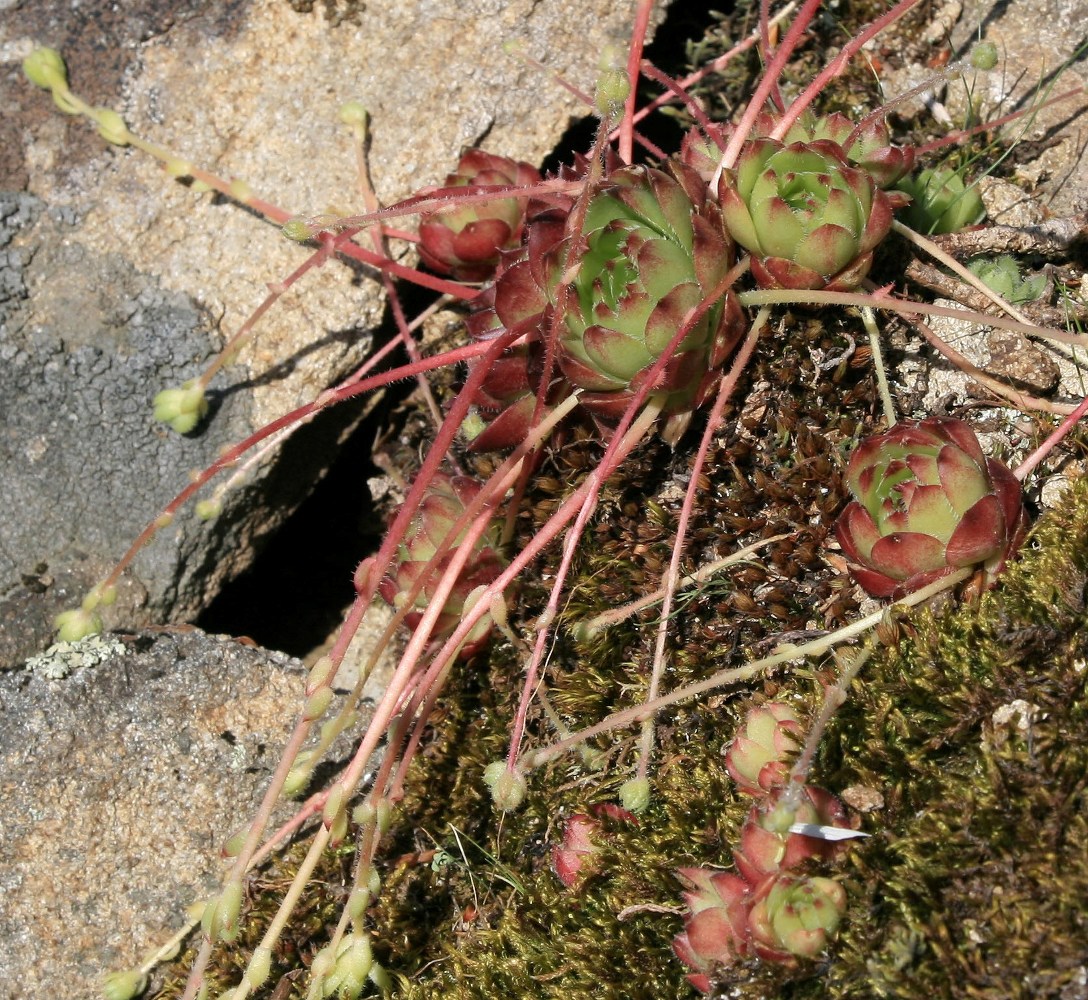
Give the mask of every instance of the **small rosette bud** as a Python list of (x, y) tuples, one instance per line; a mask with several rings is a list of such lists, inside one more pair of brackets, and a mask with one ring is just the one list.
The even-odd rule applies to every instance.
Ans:
[(902, 178), (897, 185), (898, 190), (909, 195), (912, 201), (901, 214), (902, 221), (920, 233), (932, 235), (955, 232), (980, 222), (985, 214), (985, 207), (976, 186), (967, 186), (959, 174), (950, 169), (923, 169), (919, 174)]
[[(481, 281), (490, 278), (499, 262), (501, 251), (515, 248), (519, 245), (525, 218), (527, 199), (509, 196), (451, 206), (422, 215), (419, 226), (419, 253), (425, 264), (433, 270), (466, 281)], [(540, 174), (528, 164), (475, 149), (462, 155), (456, 171), (446, 177), (445, 187), (524, 186), (540, 183)]]
[(796, 810), (782, 805), (782, 794), (778, 793), (767, 801), (753, 806), (742, 828), (738, 847), (733, 854), (738, 871), (750, 885), (755, 886), (769, 875), (796, 867), (801, 862), (809, 858), (830, 860), (847, 849), (845, 843), (825, 840), (803, 834), (789, 832), (790, 826), (796, 823), (841, 827), (849, 826), (845, 809), (837, 797), (817, 786), (803, 786)]
[(711, 123), (705, 127), (691, 128), (682, 138), (679, 156), (681, 161), (696, 171), (705, 183), (709, 183), (716, 172), (725, 150), (732, 130), (730, 126)]
[(854, 498), (837, 521), (836, 535), (850, 563), (851, 575), (871, 596), (898, 598), (958, 569), (979, 565), (991, 582), (1024, 537), (1025, 519), (1020, 483), (1004, 464), (985, 456), (973, 431), (965, 422), (935, 416), (919, 422), (900, 423), (884, 434), (864, 440), (851, 456), (845, 479)]
[(610, 829), (617, 823), (638, 823), (633, 813), (612, 803), (603, 803), (595, 806), (589, 811), (593, 814), (578, 813), (571, 816), (564, 822), (561, 842), (553, 847), (552, 856), (553, 867), (557, 876), (564, 886), (569, 889), (577, 888), (585, 879), (595, 872), (597, 867), (595, 859), (600, 850), (599, 839), (608, 837)]
[(829, 140), (784, 144), (766, 137), (747, 142), (734, 169), (723, 171), (719, 184), (719, 195), (726, 227), (732, 238), (750, 251), (753, 277), (764, 288), (853, 290), (872, 267), (873, 250), (887, 234), (893, 221), (893, 211), (903, 198), (883, 192), (869, 172), (850, 165), (838, 144)]
[(803, 732), (800, 720), (789, 706), (779, 702), (771, 702), (748, 711), (743, 726), (726, 752), (726, 768), (741, 792), (760, 797), (785, 784), (789, 771), (789, 760), (797, 751)]
[(847, 897), (842, 885), (829, 878), (779, 874), (770, 877), (756, 889), (748, 918), (748, 926), (754, 951), (765, 960), (784, 962), (796, 957), (815, 958), (821, 954), (835, 934), (846, 909)]
[(685, 916), (684, 931), (673, 940), (673, 950), (679, 959), (696, 971), (687, 978), (695, 988), (705, 993), (710, 991), (709, 973), (716, 967), (728, 967), (750, 952), (747, 924), (752, 900), (751, 887), (739, 876), (730, 872), (699, 868), (683, 868), (676, 873), (692, 888), (682, 894), (689, 911)]
[[(468, 477), (437, 474), (429, 485), (419, 509), (398, 551), (398, 562), (379, 584), (379, 593), (386, 602), (398, 609), (405, 605), (413, 585), (423, 576), (423, 583), (404, 620), (409, 628), (415, 629), (432, 603), (439, 582), (450, 563), (464, 533), (452, 534), (454, 525), (482, 488), (480, 483)], [(432, 640), (448, 637), (457, 627), (474, 591), (490, 583), (500, 574), (507, 564), (500, 551), (501, 527), (494, 522), (480, 538), (448, 597), (431, 633)], [(468, 656), (486, 644), (492, 625), (490, 615), (485, 615), (462, 647), (462, 655)], [(439, 548), (448, 540), (449, 544), (442, 556), (435, 558)]]

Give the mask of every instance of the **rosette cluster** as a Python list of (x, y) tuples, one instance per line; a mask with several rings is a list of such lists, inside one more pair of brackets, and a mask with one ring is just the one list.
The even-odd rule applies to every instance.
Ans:
[(900, 423), (884, 434), (866, 439), (853, 451), (845, 477), (854, 500), (847, 506), (836, 525), (837, 537), (849, 561), (851, 574), (873, 597), (901, 597), (961, 568), (979, 566), (991, 581), (1023, 538), (1026, 522), (1020, 483), (1005, 464), (985, 456), (973, 430), (962, 421), (932, 416), (922, 421)]
[(677, 873), (688, 889), (682, 895), (688, 908), (683, 932), (673, 940), (674, 953), (694, 971), (687, 978), (699, 991), (710, 992), (712, 973), (754, 956), (764, 960), (788, 964), (818, 957), (833, 938), (847, 907), (846, 893), (836, 880), (802, 871), (815, 860), (832, 861), (845, 849), (842, 843), (799, 832), (796, 826), (850, 828), (843, 803), (823, 788), (789, 783), (789, 766), (800, 745), (801, 722), (792, 709), (780, 701), (752, 708), (726, 754), (726, 766), (741, 792), (758, 797), (741, 828), (739, 843), (733, 852), (736, 872), (686, 867)]

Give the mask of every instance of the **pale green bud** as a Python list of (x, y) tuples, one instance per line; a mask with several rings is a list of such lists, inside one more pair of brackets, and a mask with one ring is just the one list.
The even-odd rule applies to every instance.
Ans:
[(494, 806), (503, 811), (512, 811), (518, 808), (524, 800), (527, 790), (527, 781), (518, 769), (510, 769), (505, 761), (495, 761), (485, 769), (484, 780), (490, 789)]
[(214, 519), (222, 513), (222, 502), (216, 499), (206, 499), (197, 502), (194, 509), (196, 515), (200, 520), (205, 521)]
[(356, 825), (364, 827), (376, 822), (376, 811), (374, 807), (368, 800), (355, 807), (352, 814), (352, 820)]
[(315, 662), (308, 675), (306, 690), (308, 696), (318, 689), (328, 684), (335, 666), (334, 661), (328, 656), (322, 656)]
[(28, 79), (37, 86), (51, 90), (55, 88), (66, 89), (67, 85), (66, 67), (62, 57), (56, 49), (41, 47), (30, 53), (23, 61), (23, 70)]
[(311, 722), (323, 715), (332, 700), (333, 692), (331, 688), (325, 687), (319, 689), (308, 697), (304, 710), (304, 719)]
[(361, 102), (353, 100), (344, 103), (339, 110), (339, 116), (341, 121), (346, 125), (357, 128), (365, 128), (368, 118), (368, 112)]
[(623, 784), (619, 791), (619, 797), (622, 808), (634, 813), (641, 813), (648, 807), (651, 795), (649, 779), (643, 778), (631, 778)]
[(992, 70), (998, 62), (998, 50), (995, 43), (987, 41), (975, 44), (970, 55), (970, 62), (974, 68), (985, 71)]
[(177, 178), (181, 178), (191, 176), (192, 170), (192, 164), (179, 158), (173, 157), (165, 161), (165, 169), (168, 175)]
[(57, 632), (58, 641), (75, 642), (90, 635), (96, 634), (102, 631), (102, 621), (98, 615), (82, 608), (65, 611), (57, 615), (54, 621)]
[(102, 985), (102, 993), (106, 1000), (132, 1000), (144, 992), (148, 984), (146, 975), (137, 969), (130, 969), (112, 973), (106, 976)]
[(237, 857), (240, 853), (246, 841), (246, 832), (239, 832), (231, 837), (224, 845), (221, 852), (224, 858), (232, 858)]
[(352, 891), (348, 899), (346, 906), (349, 917), (353, 922), (357, 923), (362, 920), (369, 906), (371, 894), (367, 888), (359, 888)]
[(126, 146), (131, 142), (131, 134), (120, 114), (109, 108), (97, 108), (90, 113), (97, 125), (99, 134), (107, 141), (115, 145)]
[(253, 192), (251, 187), (247, 182), (237, 179), (231, 182), (229, 189), (230, 196), (242, 204), (247, 204), (253, 196)]
[(384, 834), (388, 831), (392, 821), (393, 809), (392, 804), (386, 799), (381, 799), (376, 803), (375, 810), (375, 817), (379, 833)]
[(345, 788), (338, 784), (333, 786), (330, 790), (323, 809), (323, 820), (328, 827), (336, 818), (340, 814), (344, 811), (346, 796)]
[(312, 227), (302, 219), (292, 219), (285, 223), (281, 228), (282, 234), (288, 239), (295, 242), (304, 242), (313, 238), (314, 234)]
[(185, 434), (193, 430), (208, 411), (208, 404), (202, 387), (197, 380), (190, 380), (178, 388), (173, 388), (160, 391), (154, 398), (153, 403), (154, 419), (168, 425), (178, 433)]
[(244, 976), (254, 988), (260, 987), (268, 978), (271, 966), (272, 953), (270, 947), (257, 947), (254, 951), (247, 970)]

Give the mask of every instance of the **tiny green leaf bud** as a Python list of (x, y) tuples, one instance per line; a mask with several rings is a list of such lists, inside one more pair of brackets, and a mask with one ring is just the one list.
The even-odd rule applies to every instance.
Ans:
[(160, 514), (155, 520), (154, 524), (156, 528), (161, 529), (168, 527), (173, 523), (174, 515), (168, 512)]
[(197, 502), (194, 509), (196, 515), (200, 520), (205, 521), (214, 519), (222, 513), (222, 503), (216, 499), (206, 499)]
[(107, 141), (115, 145), (126, 146), (131, 142), (131, 135), (121, 115), (112, 109), (104, 108), (96, 108), (91, 113), (91, 117), (96, 121), (99, 134)]
[(323, 687), (313, 693), (307, 700), (304, 711), (304, 719), (307, 721), (313, 721), (323, 715), (332, 699), (333, 695), (332, 689), (328, 687)]
[(64, 642), (75, 642), (90, 635), (99, 633), (102, 629), (102, 622), (99, 616), (90, 611), (80, 608), (66, 611), (59, 614), (54, 619), (58, 640)]
[(260, 987), (267, 979), (270, 973), (272, 953), (269, 947), (257, 947), (254, 952), (244, 976), (254, 988)]
[(111, 606), (116, 602), (118, 594), (117, 588), (114, 584), (104, 588), (94, 588), (93, 592), (97, 593), (99, 598), (100, 603), (104, 606)]
[(224, 845), (221, 852), (224, 858), (233, 858), (238, 856), (244, 846), (246, 838), (244, 830), (232, 836)]
[(634, 813), (641, 813), (648, 807), (650, 800), (650, 784), (648, 778), (632, 778), (622, 785), (619, 792), (620, 803), (623, 808)]
[(240, 881), (227, 882), (215, 907), (214, 920), (219, 937), (224, 940), (228, 940), (229, 936), (236, 932), (240, 913), (243, 894), (243, 887)]
[(328, 656), (321, 656), (314, 664), (310, 671), (307, 681), (306, 691), (307, 695), (313, 694), (315, 690), (324, 686), (328, 683), (335, 666), (334, 661)]
[(998, 59), (998, 51), (995, 43), (987, 41), (975, 44), (970, 55), (970, 62), (974, 68), (985, 71), (991, 70), (996, 66)]
[(527, 781), (518, 769), (510, 769), (505, 761), (495, 761), (485, 769), (484, 780), (491, 790), (494, 806), (503, 811), (512, 811), (518, 808), (524, 800), (527, 790)]
[(51, 48), (43, 47), (34, 50), (23, 61), (23, 70), (28, 79), (37, 86), (51, 90), (55, 88), (67, 89), (67, 77), (65, 64), (62, 57), (58, 51)]
[(105, 1000), (131, 1000), (144, 992), (148, 986), (146, 975), (137, 969), (130, 969), (112, 973), (106, 976), (103, 982), (102, 989)]
[(392, 804), (386, 799), (381, 799), (376, 803), (375, 810), (375, 815), (377, 824), (377, 828), (380, 833), (384, 834), (388, 831), (391, 824), (393, 811)]
[(302, 219), (291, 219), (281, 227), (281, 232), (286, 238), (295, 242), (304, 242), (313, 238), (314, 234), (310, 225)]
[(356, 100), (352, 100), (344, 103), (339, 110), (339, 115), (341, 122), (348, 126), (360, 128), (365, 128), (368, 118), (368, 113), (362, 103)]
[(622, 51), (611, 45), (603, 49), (599, 64), (601, 72), (596, 84), (594, 99), (595, 108), (602, 118), (609, 120), (616, 116), (630, 94), (630, 85), (625, 69)]
[(205, 193), (211, 191), (212, 187), (208, 182), (198, 179), (197, 179), (192, 182), (191, 189), (194, 193)]

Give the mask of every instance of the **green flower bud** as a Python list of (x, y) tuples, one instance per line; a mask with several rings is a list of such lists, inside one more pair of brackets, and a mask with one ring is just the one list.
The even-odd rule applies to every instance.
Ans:
[(137, 969), (129, 969), (112, 973), (106, 976), (102, 985), (102, 990), (105, 1000), (132, 1000), (144, 992), (147, 988), (148, 983), (146, 974)]
[(290, 219), (281, 228), (281, 233), (288, 239), (294, 242), (305, 242), (313, 238), (315, 234), (311, 225), (301, 219)]
[(197, 380), (190, 380), (180, 387), (160, 391), (153, 400), (154, 419), (168, 425), (179, 434), (186, 434), (192, 431), (208, 411), (208, 404), (202, 387)]
[(213, 499), (206, 499), (197, 502), (194, 509), (196, 515), (199, 519), (204, 521), (211, 520), (219, 516), (222, 512), (222, 504), (219, 500)]
[(191, 163), (175, 157), (166, 160), (165, 169), (168, 175), (177, 178), (187, 177), (191, 175), (193, 167)]
[(34, 50), (23, 61), (23, 70), (30, 82), (42, 88), (51, 90), (58, 89), (64, 90), (68, 86), (66, 67), (62, 57), (58, 51), (51, 48), (43, 47)]
[(307, 699), (304, 710), (304, 719), (311, 722), (322, 716), (328, 708), (333, 696), (332, 688), (326, 687), (317, 690)]
[(268, 978), (271, 968), (272, 953), (270, 947), (257, 947), (254, 952), (244, 976), (254, 988), (260, 987)]
[(346, 125), (357, 128), (365, 128), (368, 118), (368, 112), (362, 103), (356, 100), (352, 100), (344, 103), (339, 110), (339, 116), (341, 121)]

